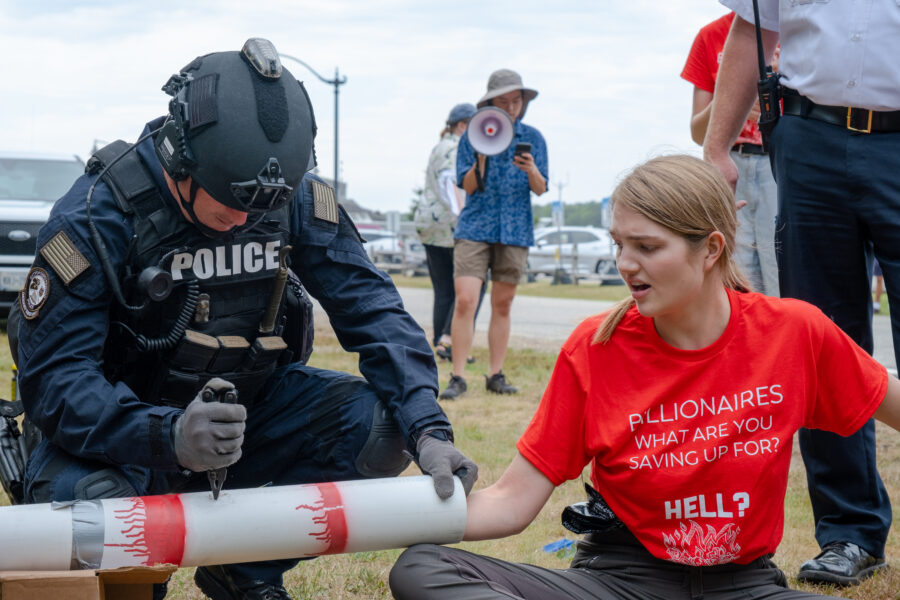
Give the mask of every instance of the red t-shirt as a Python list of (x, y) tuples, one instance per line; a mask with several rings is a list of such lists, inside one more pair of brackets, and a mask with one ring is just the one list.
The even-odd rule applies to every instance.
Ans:
[[(724, 45), (736, 13), (731, 12), (703, 27), (696, 36), (682, 72), (681, 77), (697, 87), (710, 93), (714, 93), (718, 69), (721, 62)], [(736, 141), (738, 143), (762, 144), (761, 136), (756, 122), (748, 119)]]
[(556, 485), (579, 476), (590, 461), (592, 483), (627, 527), (655, 557), (697, 566), (734, 562), (744, 564), (776, 550), (783, 533), (783, 513), (793, 434), (801, 427), (827, 430), (846, 436), (858, 430), (872, 415), (887, 392), (887, 371), (812, 305), (799, 301), (729, 291), (731, 317), (724, 332), (716, 342), (700, 350), (680, 350), (669, 345), (657, 335), (652, 321), (631, 308), (606, 345), (590, 342), (605, 315), (593, 316), (582, 323), (564, 344), (539, 408), (517, 446), (520, 453)]

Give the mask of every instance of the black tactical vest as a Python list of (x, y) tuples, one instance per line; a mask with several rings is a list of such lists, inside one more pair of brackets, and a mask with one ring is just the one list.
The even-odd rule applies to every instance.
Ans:
[[(110, 331), (105, 350), (104, 367), (109, 381), (126, 383), (145, 403), (185, 406), (211, 377), (221, 377), (236, 385), (240, 402), (250, 405), (276, 367), (293, 360), (305, 361), (311, 349), (312, 307), (295, 276), (273, 300), (276, 274), (285, 267), (278, 254), (289, 245), (290, 202), (279, 210), (266, 213), (256, 226), (219, 239), (208, 238), (184, 218), (180, 211), (163, 200), (152, 177), (135, 152), (115, 164), (104, 176), (121, 210), (133, 216), (135, 234), (119, 281), (129, 308), (113, 302)], [(170, 273), (175, 287), (164, 301), (152, 302), (137, 284), (141, 274), (155, 266)], [(269, 305), (277, 307), (272, 331), (259, 332)], [(97, 153), (103, 162), (103, 153), (118, 155), (121, 150), (108, 147)], [(308, 347), (298, 347), (297, 337), (309, 342)], [(296, 322), (298, 315), (306, 323), (288, 322), (288, 312)], [(282, 334), (292, 343), (289, 348)]]

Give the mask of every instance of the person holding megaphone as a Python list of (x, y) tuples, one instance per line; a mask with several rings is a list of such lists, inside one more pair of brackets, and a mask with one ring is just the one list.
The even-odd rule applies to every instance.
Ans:
[(455, 399), (467, 391), (465, 369), (473, 338), (474, 317), (479, 298), (479, 292), (489, 268), (491, 275), (491, 317), (488, 334), (490, 371), (486, 377), (486, 389), (492, 393), (509, 394), (519, 391), (507, 382), (502, 371), (510, 330), (510, 310), (517, 286), (525, 270), (529, 246), (533, 245), (533, 221), (530, 193), (540, 195), (547, 191), (548, 163), (546, 144), (542, 135), (537, 129), (522, 122), (528, 103), (538, 95), (536, 90), (524, 87), (521, 76), (510, 69), (500, 69), (490, 74), (486, 93), (476, 105), (480, 109), (473, 117), (459, 143), (457, 155), (457, 184), (466, 191), (466, 200), (454, 234), (454, 282), (456, 301), (451, 330), (453, 371), (448, 387), (441, 392), (440, 399)]

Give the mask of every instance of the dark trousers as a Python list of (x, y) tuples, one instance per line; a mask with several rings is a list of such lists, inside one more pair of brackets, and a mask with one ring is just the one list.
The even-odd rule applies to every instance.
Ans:
[[(241, 459), (227, 470), (226, 489), (252, 488), (268, 484), (283, 485), (393, 476), (399, 474), (409, 462), (401, 453), (405, 446), (398, 430), (380, 463), (369, 460), (366, 467), (380, 467), (380, 472), (359, 472), (357, 459), (368, 438), (377, 411), (384, 411), (373, 388), (363, 379), (343, 373), (289, 364), (276, 371), (253, 406), (249, 408)], [(206, 473), (196, 473), (186, 476), (178, 472), (155, 471), (139, 466), (118, 467), (76, 458), (44, 439), (30, 458), (26, 470), (26, 503), (33, 503), (210, 490)], [(237, 581), (259, 580), (277, 584), (282, 583), (282, 573), (294, 567), (299, 560), (278, 560), (228, 565), (227, 569)]]
[[(434, 296), (433, 313), (433, 345), (437, 345), (443, 335), (450, 336), (452, 320), (455, 307), (455, 295), (453, 263), (453, 247), (444, 247), (425, 244), (425, 250), (429, 274), (433, 287)], [(478, 304), (475, 315), (476, 320), (485, 293), (487, 284), (486, 279), (481, 288)]]
[[(873, 351), (871, 279), (873, 254), (882, 266), (891, 312), (892, 329), (895, 357), (900, 353), (900, 302), (900, 259), (900, 133), (857, 134), (835, 125), (795, 116), (783, 116), (772, 137), (772, 164), (778, 187), (779, 210), (776, 235), (782, 297), (800, 298), (817, 306), (868, 353)], [(875, 423), (871, 421), (849, 438), (817, 430), (801, 430), (799, 440), (807, 472), (809, 490), (816, 523), (816, 538), (821, 547), (832, 541), (850, 541), (881, 558), (891, 521), (891, 505), (875, 464)]]
[(452, 548), (432, 545), (415, 545), (402, 554), (390, 573), (390, 588), (396, 600), (477, 600), (500, 599), (533, 600), (732, 600), (736, 598), (753, 598), (759, 600), (795, 600), (825, 597), (788, 589), (784, 575), (768, 558), (760, 558), (748, 565), (724, 565), (708, 567), (690, 567), (655, 558), (641, 547), (581, 543), (569, 569), (549, 569), (527, 564), (513, 563)]

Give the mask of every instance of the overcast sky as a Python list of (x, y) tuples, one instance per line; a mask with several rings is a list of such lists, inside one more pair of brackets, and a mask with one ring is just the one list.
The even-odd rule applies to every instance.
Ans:
[[(631, 166), (653, 155), (678, 151), (700, 153), (688, 135), (692, 87), (678, 76), (698, 28), (727, 11), (714, 0), (545, 1), (467, 0), (436, 2), (425, 0), (225, 0), (186, 2), (115, 0), (0, 0), (0, 149), (75, 153), (85, 159), (95, 139), (134, 141), (146, 121), (165, 112), (168, 98), (159, 87), (197, 54), (239, 49), (248, 37), (268, 37), (280, 51), (303, 60), (327, 78), (333, 78), (336, 66), (348, 82), (340, 88), (339, 142), (341, 177), (348, 185), (348, 195), (365, 206), (382, 210), (407, 210), (415, 188), (422, 185), (427, 158), (451, 107), (458, 102), (475, 102), (484, 94), (489, 73), (498, 68), (516, 69), (539, 96), (529, 106), (525, 121), (541, 130), (549, 146), (550, 192), (535, 200), (542, 205), (561, 196), (564, 202), (581, 202), (608, 196), (619, 176)], [(319, 126), (317, 149), (321, 173), (330, 178), (334, 170), (334, 90), (295, 62), (284, 63), (308, 87)]]

